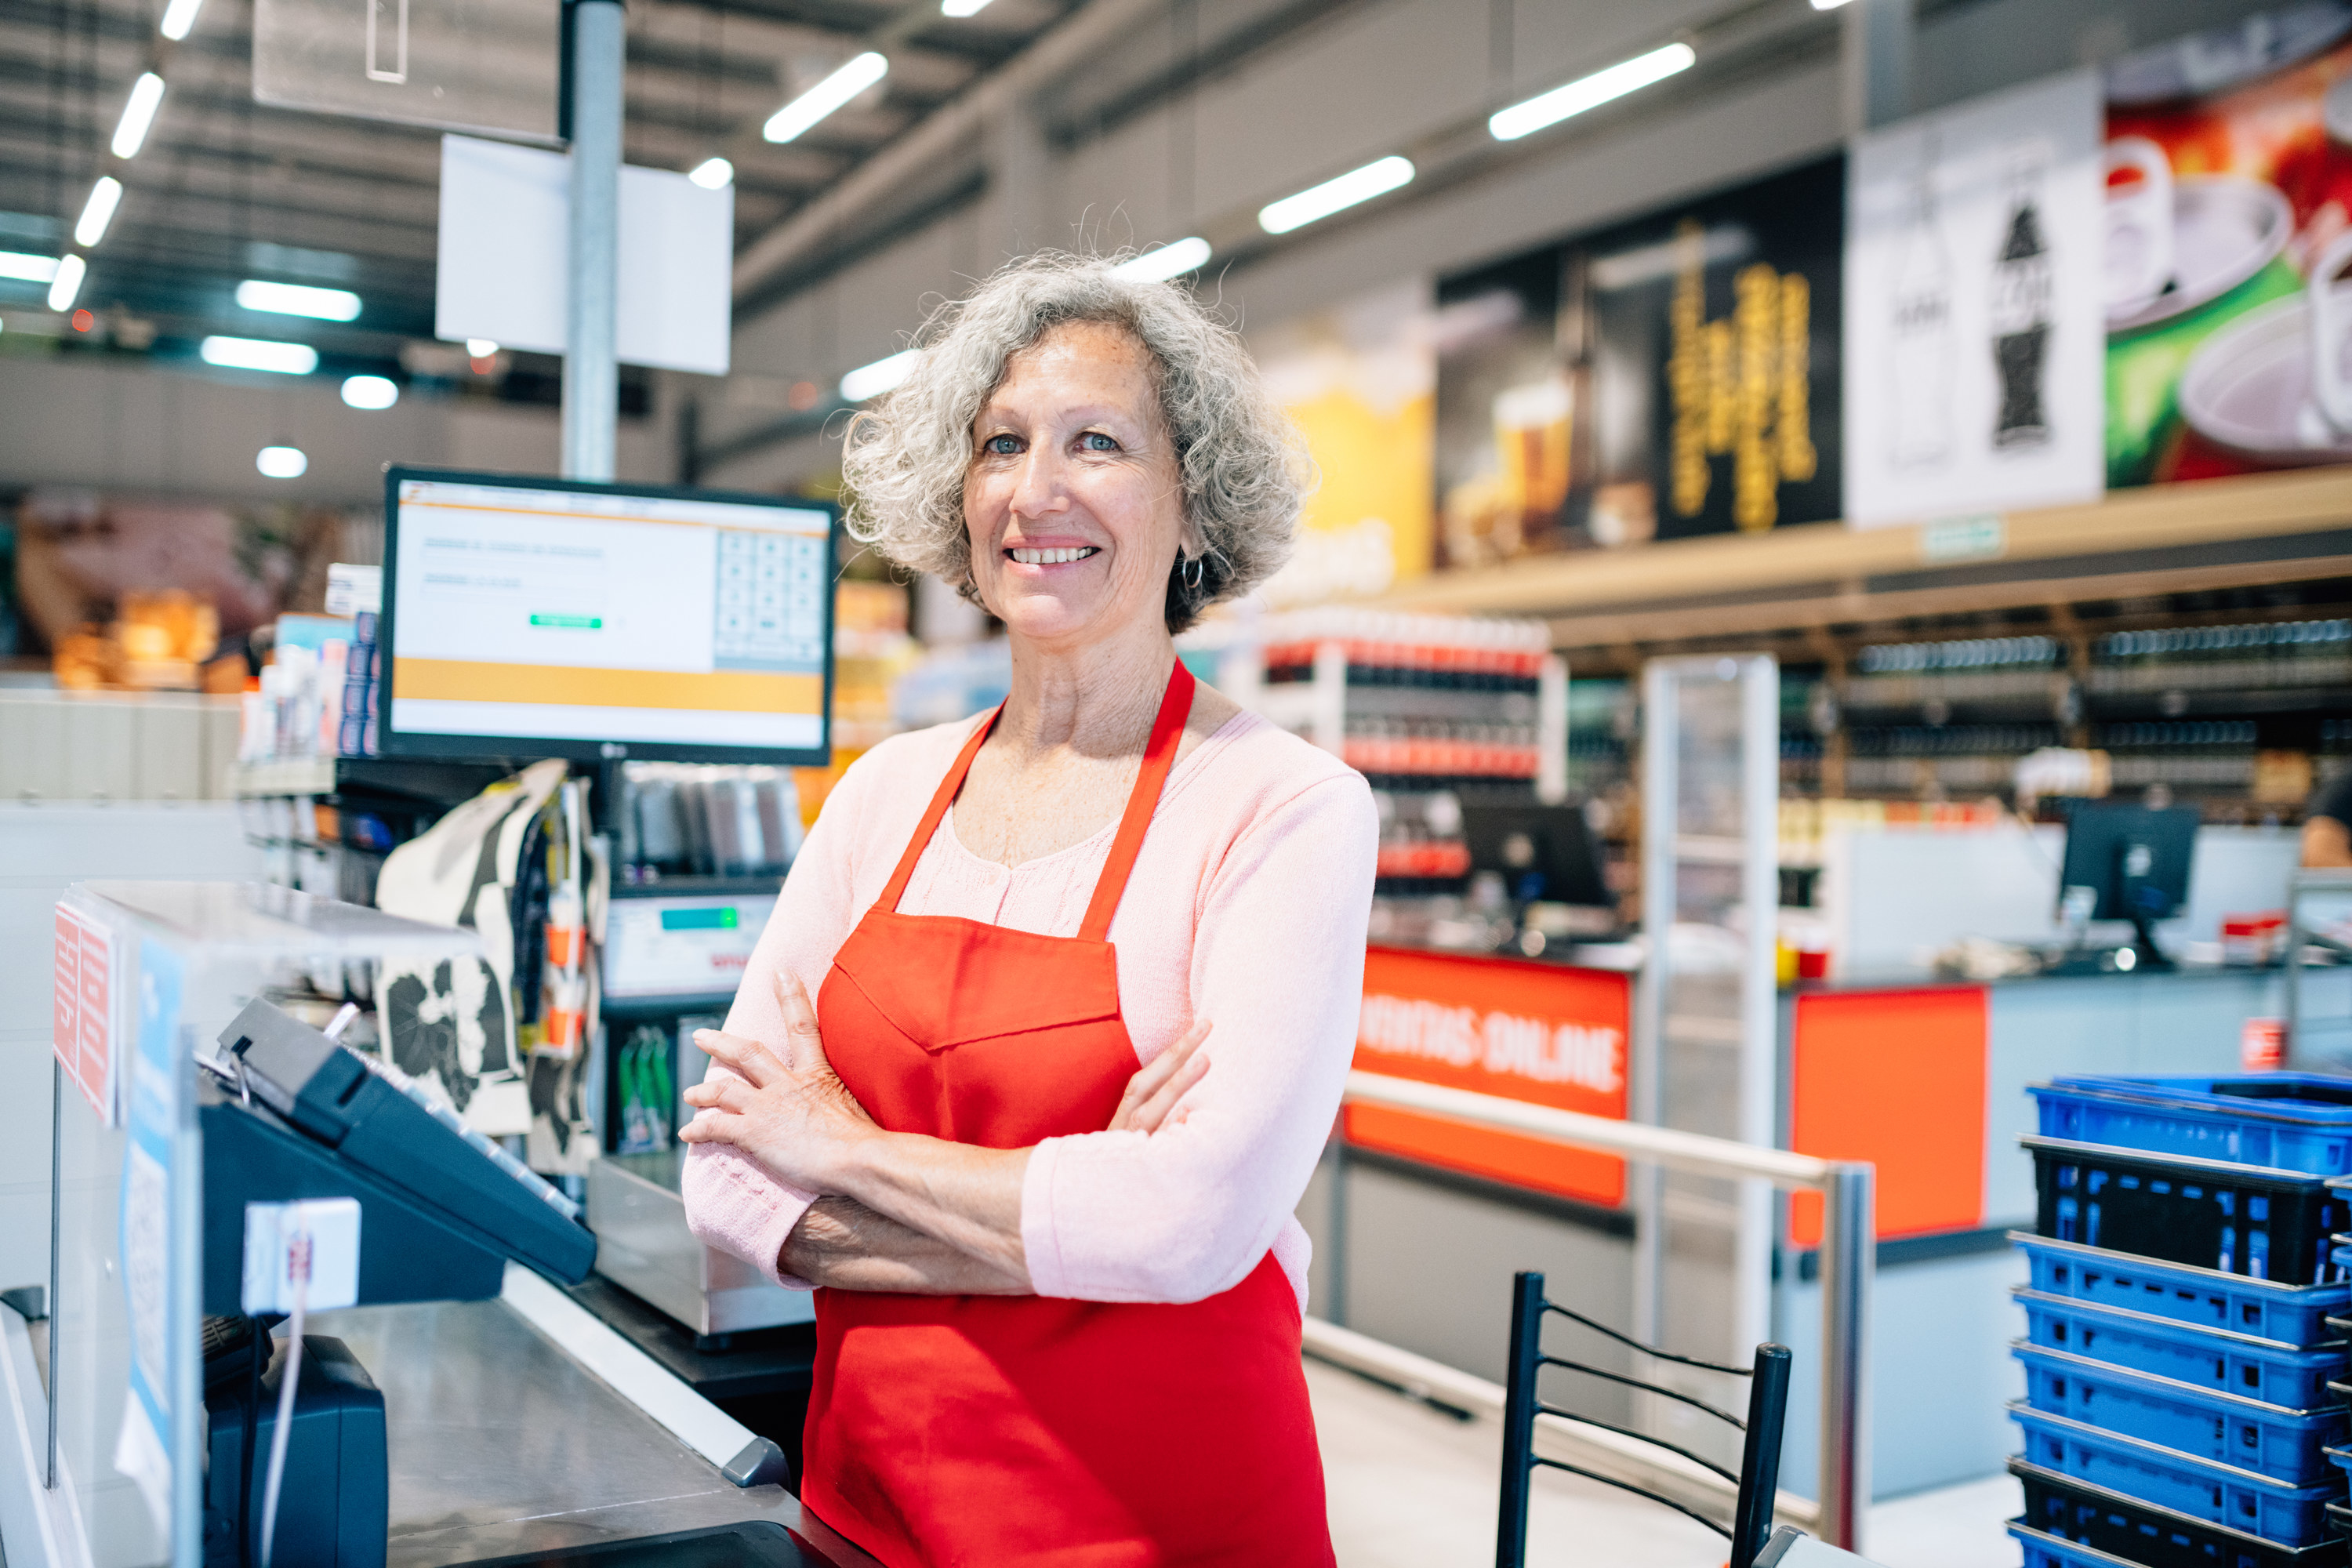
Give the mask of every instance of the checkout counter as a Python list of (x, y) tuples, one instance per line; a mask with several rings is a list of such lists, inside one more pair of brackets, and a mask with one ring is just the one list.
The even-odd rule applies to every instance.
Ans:
[[(572, 1204), (419, 1089), (265, 1000), (278, 984), (359, 957), (439, 961), (476, 938), (252, 883), (77, 884), (61, 905), (52, 1215), (56, 1257), (46, 1289), (7, 1293), (0, 1326), (0, 1517), (11, 1568), (251, 1562), (282, 1409), (288, 1411), (272, 1548), (276, 1568), (429, 1564), (848, 1563), (856, 1554), (804, 1539), (783, 1446), (732, 1417), (807, 1381), (806, 1329), (744, 1332), (724, 1356), (697, 1346), (694, 1332), (591, 1274), (599, 1247)], [(296, 1334), (276, 1334), (298, 1274), (299, 1369), (281, 1405)]]

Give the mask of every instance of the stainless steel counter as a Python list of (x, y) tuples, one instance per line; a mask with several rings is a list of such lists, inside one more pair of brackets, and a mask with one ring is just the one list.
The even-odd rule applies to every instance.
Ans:
[[(740, 1489), (497, 1300), (355, 1309), (316, 1315), (308, 1331), (342, 1338), (384, 1393), (390, 1472), (389, 1568), (425, 1568), (754, 1519), (800, 1528), (798, 1502), (780, 1486)], [(824, 1559), (806, 1553), (809, 1568), (824, 1568)]]

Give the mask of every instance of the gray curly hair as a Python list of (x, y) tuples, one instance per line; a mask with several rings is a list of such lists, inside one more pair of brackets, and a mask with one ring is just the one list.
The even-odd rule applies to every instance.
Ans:
[(851, 417), (843, 457), (847, 531), (904, 565), (934, 574), (975, 598), (963, 499), (977, 412), (1003, 376), (1008, 360), (1064, 322), (1108, 322), (1127, 329), (1153, 357), (1163, 420), (1172, 438), (1181, 485), (1185, 541), (1166, 590), (1166, 621), (1171, 634), (1191, 626), (1210, 605), (1255, 587), (1286, 562), (1313, 470), (1296, 429), (1270, 398), (1237, 333), (1211, 314), (1186, 289), (1122, 276), (1114, 269), (1123, 256), (1094, 257), (1050, 251), (1030, 254), (1000, 268), (963, 300), (940, 303), (915, 335), (916, 368), (881, 403)]

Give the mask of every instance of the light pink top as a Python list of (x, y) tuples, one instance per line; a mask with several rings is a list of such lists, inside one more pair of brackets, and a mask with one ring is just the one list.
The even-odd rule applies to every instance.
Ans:
[[(1378, 819), (1364, 779), (1334, 757), (1246, 712), (1227, 722), (1172, 768), (1111, 927), (1123, 1018), (1142, 1063), (1167, 1048), (1198, 1016), (1211, 1019), (1210, 1069), (1184, 1101), (1183, 1119), (1150, 1134), (1108, 1131), (1045, 1140), (1030, 1157), (1022, 1194), (1022, 1235), (1034, 1289), (1041, 1296), (1108, 1301), (1190, 1302), (1235, 1287), (1271, 1248), (1306, 1307), (1309, 1240), (1293, 1215), (1333, 1124), (1356, 1037)], [(843, 942), (879, 894), (973, 722), (968, 721), (895, 737), (856, 762), (827, 798), (753, 954), (726, 1026), (730, 1033), (775, 1039), (782, 1026), (770, 976), (782, 965), (816, 995)], [(952, 808), (917, 865), (900, 909), (908, 915), (958, 917), (1052, 936), (1076, 936), (1116, 832), (1115, 819), (1079, 844), (1012, 868), (975, 857), (956, 838)], [(778, 1269), (781, 1247), (813, 1195), (779, 1182), (753, 1159), (725, 1144), (698, 1144), (685, 1161), (682, 1189), (690, 1226), (702, 1241), (744, 1258), (785, 1287), (808, 1288)]]

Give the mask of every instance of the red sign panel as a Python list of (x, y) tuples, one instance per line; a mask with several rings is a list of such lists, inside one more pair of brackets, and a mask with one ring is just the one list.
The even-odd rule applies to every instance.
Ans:
[(110, 1126), (113, 1123), (110, 1073), (112, 971), (110, 944), (106, 931), (60, 904), (56, 910), (56, 941), (53, 978), (53, 1049), (61, 1066)]
[[(1632, 979), (1628, 974), (1488, 957), (1470, 957), (1374, 947), (1368, 951), (1355, 1065), (1359, 1069), (1619, 1120), (1626, 1117)], [(1612, 1206), (1624, 1198), (1624, 1168), (1622, 1160), (1522, 1135), (1384, 1107), (1350, 1104), (1345, 1110), (1345, 1133), (1349, 1142), (1497, 1180)]]

